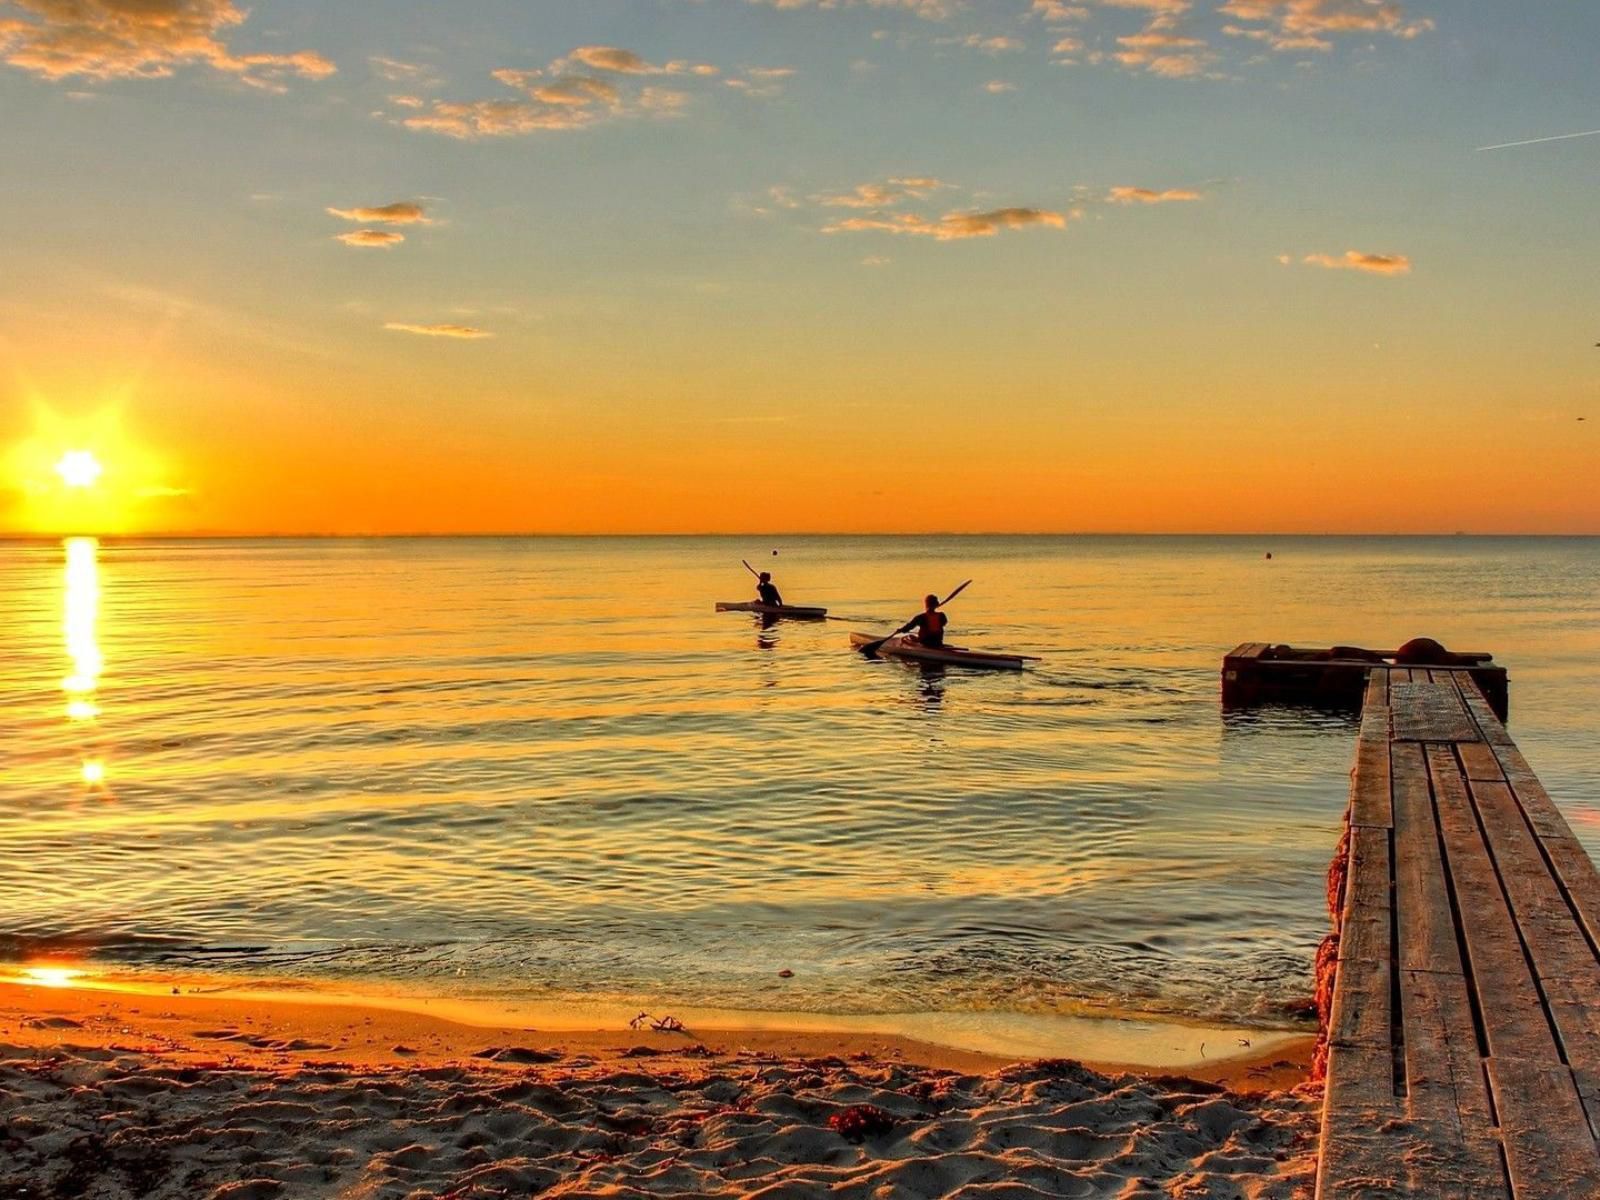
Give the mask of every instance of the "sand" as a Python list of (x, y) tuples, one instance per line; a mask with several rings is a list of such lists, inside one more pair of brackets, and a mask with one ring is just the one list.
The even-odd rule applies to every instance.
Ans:
[(318, 1198), (661, 1197), (1310, 1197), (1319, 1096), (1303, 1081), (1311, 1042), (1209, 1065), (1195, 1078), (1144, 1075), (1059, 1060), (1023, 1062), (869, 1035), (762, 1031), (538, 1031), (459, 1024), (416, 1012), (187, 994), (161, 995), (0, 984), (0, 1198)]

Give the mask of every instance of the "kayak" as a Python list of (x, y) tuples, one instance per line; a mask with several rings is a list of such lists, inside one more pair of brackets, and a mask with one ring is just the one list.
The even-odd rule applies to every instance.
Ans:
[[(1028, 656), (1016, 655), (951, 646), (936, 648), (926, 647), (899, 635), (888, 639), (877, 651), (877, 655), (930, 663), (959, 665), (982, 668), (1022, 670)], [(879, 636), (861, 633), (851, 633), (850, 639), (851, 645), (858, 648), (880, 640)]]
[(817, 620), (826, 619), (827, 608), (786, 605), (772, 605), (759, 602), (717, 602), (715, 608), (717, 612), (747, 612), (768, 616), (802, 620)]

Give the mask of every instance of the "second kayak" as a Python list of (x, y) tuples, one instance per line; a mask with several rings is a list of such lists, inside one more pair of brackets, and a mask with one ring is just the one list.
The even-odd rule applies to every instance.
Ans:
[(717, 602), (715, 608), (717, 612), (747, 612), (767, 616), (804, 620), (826, 620), (827, 608), (786, 605), (771, 605), (756, 601), (748, 602)]
[[(1029, 656), (1016, 655), (951, 646), (936, 648), (926, 647), (901, 636), (894, 636), (884, 641), (877, 651), (877, 655), (930, 663), (961, 665), (992, 669), (1022, 670)], [(851, 645), (857, 648), (882, 640), (880, 636), (862, 633), (851, 633), (850, 638)]]

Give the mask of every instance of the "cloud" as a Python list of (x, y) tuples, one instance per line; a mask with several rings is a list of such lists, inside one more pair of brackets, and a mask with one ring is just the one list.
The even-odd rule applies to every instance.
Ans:
[(953, 14), (959, 4), (959, 0), (747, 0), (751, 3), (764, 4), (778, 9), (791, 10), (806, 8), (835, 9), (861, 6), (880, 9), (901, 10), (929, 20), (944, 20)]
[(958, 45), (993, 55), (1011, 52), (1017, 52), (1025, 49), (1025, 43), (1017, 38), (1006, 35), (985, 35), (973, 33), (964, 37), (944, 39), (939, 39), (939, 44)]
[(980, 212), (955, 212), (933, 219), (910, 213), (848, 218), (825, 227), (822, 232), (830, 234), (854, 232), (884, 232), (897, 235), (926, 236), (942, 242), (994, 236), (1003, 230), (1016, 230), (1032, 227), (1064, 228), (1073, 214), (1028, 207), (1010, 207)]
[(1087, 20), (1089, 16), (1089, 9), (1081, 4), (1068, 3), (1063, 0), (1032, 0), (1029, 15), (1040, 18), (1048, 23), (1064, 23)]
[(372, 248), (389, 248), (404, 241), (404, 235), (396, 232), (370, 229), (364, 229), (336, 235), (336, 239), (349, 246)]
[[(688, 92), (639, 83), (644, 77), (658, 76), (708, 77), (721, 74), (715, 66), (676, 61), (658, 67), (634, 52), (615, 47), (585, 46), (573, 50), (544, 69), (498, 69), (490, 72), (491, 77), (520, 96), (465, 101), (435, 100), (419, 106), (406, 96), (406, 114), (397, 115), (397, 123), (412, 130), (436, 133), (464, 140), (583, 129), (609, 120), (646, 116), (670, 117), (680, 114), (691, 101)], [(761, 94), (776, 94), (773, 82), (791, 73), (786, 67), (748, 70), (741, 85)], [(753, 80), (763, 81), (759, 90), (752, 87)]]
[(375, 54), (367, 59), (371, 71), (389, 82), (410, 83), (425, 87), (435, 86), (439, 81), (437, 73), (433, 67), (422, 64), (415, 64)]
[(1411, 273), (1412, 261), (1405, 255), (1386, 255), (1348, 250), (1341, 257), (1325, 254), (1308, 254), (1301, 261), (1306, 264), (1326, 269), (1352, 270), (1389, 276)]
[(354, 222), (392, 224), (432, 224), (422, 205), (414, 202), (397, 202), (385, 205), (344, 209), (330, 207), (325, 209), (330, 215)]
[(950, 186), (937, 179), (926, 177), (898, 177), (879, 183), (863, 183), (844, 193), (826, 194), (815, 198), (818, 203), (826, 207), (840, 207), (862, 209), (876, 209), (890, 207), (911, 199), (919, 199), (936, 190)]
[(1385, 34), (1409, 40), (1436, 27), (1430, 18), (1409, 18), (1399, 0), (1227, 0), (1217, 9), (1220, 13), (1243, 21), (1265, 23), (1279, 39), (1312, 38), (1309, 48), (1323, 48), (1315, 43), (1325, 35), (1352, 34)]
[(474, 340), (490, 338), (494, 336), (491, 332), (479, 328), (456, 324), (418, 324), (399, 322), (388, 322), (382, 327), (387, 330), (422, 336)]
[(1203, 193), (1189, 189), (1170, 189), (1159, 191), (1143, 187), (1127, 186), (1114, 186), (1106, 197), (1108, 202), (1126, 205), (1137, 204), (1157, 204), (1175, 202), (1191, 202), (1203, 199)]
[(1016, 91), (1016, 85), (1012, 82), (1001, 80), (989, 80), (983, 86), (983, 90), (991, 94), (1001, 94)]
[(225, 42), (226, 33), (245, 22), (247, 15), (230, 0), (9, 0), (7, 7), (23, 16), (0, 21), (0, 61), (52, 81), (77, 76), (100, 79), (171, 77), (180, 66), (201, 65), (260, 88), (281, 91), (287, 75), (319, 80), (335, 73), (334, 63), (308, 49), (286, 54), (236, 54)]
[(787, 67), (751, 67), (723, 81), (727, 87), (738, 90), (749, 96), (764, 98), (773, 97), (782, 94), (784, 82), (796, 74), (796, 69)]
[(638, 75), (688, 74), (705, 76), (720, 74), (719, 68), (708, 64), (674, 61), (658, 66), (650, 63), (637, 53), (617, 47), (592, 45), (579, 47), (573, 50), (553, 68), (558, 70), (577, 64), (591, 69), (614, 73)]

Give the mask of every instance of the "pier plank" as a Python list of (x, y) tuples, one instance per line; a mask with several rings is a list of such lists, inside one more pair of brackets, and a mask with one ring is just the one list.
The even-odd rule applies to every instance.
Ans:
[(1391, 720), (1395, 741), (1466, 742), (1481, 740), (1481, 735), (1465, 705), (1460, 691), (1453, 682), (1415, 681), (1416, 671), (1411, 682), (1390, 682)]
[(1458, 743), (1456, 749), (1469, 780), (1500, 781), (1504, 776), (1492, 747), (1485, 742)]
[(1554, 1037), (1542, 1007), (1540, 993), (1529, 969), (1518, 928), (1503, 892), (1493, 857), (1485, 843), (1466, 785), (1451, 748), (1436, 746), (1427, 748), (1429, 770), (1457, 903), (1463, 912), (1462, 931), (1469, 958), (1469, 973), (1476, 995), (1490, 1054), (1517, 1055), (1554, 1066), (1560, 1063)]
[(1600, 1197), (1600, 1158), (1570, 1072), (1564, 1067), (1549, 1067), (1517, 1058), (1490, 1058), (1486, 1064), (1497, 1107), (1508, 1173), (1516, 1200), (1551, 1200), (1555, 1197)]
[(1423, 747), (1415, 742), (1396, 742), (1391, 749), (1392, 796), (1394, 808), (1394, 866), (1398, 948), (1397, 961), (1402, 970), (1439, 971), (1463, 974), (1449, 894), (1444, 875)]

